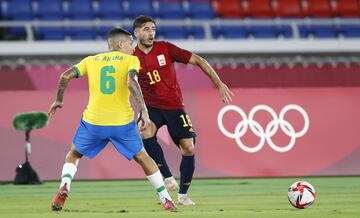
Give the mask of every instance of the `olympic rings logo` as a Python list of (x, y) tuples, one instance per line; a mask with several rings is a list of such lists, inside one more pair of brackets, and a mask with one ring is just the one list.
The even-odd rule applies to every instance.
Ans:
[[(280, 110), (279, 117), (272, 108), (266, 105), (258, 105), (252, 108), (249, 113), (249, 116), (247, 117), (244, 111), (240, 107), (233, 105), (228, 105), (222, 108), (219, 113), (217, 119), (219, 128), (224, 135), (235, 140), (237, 144), (240, 148), (246, 152), (251, 153), (255, 153), (262, 149), (266, 142), (272, 149), (278, 152), (286, 152), (292, 149), (295, 144), (297, 138), (304, 136), (308, 130), (310, 125), (309, 119), (308, 115), (304, 109), (298, 105), (293, 104), (289, 104)], [(288, 121), (284, 119), (286, 113), (291, 110), (294, 110), (300, 113), (304, 120), (304, 127), (300, 131), (296, 132), (292, 124)], [(224, 126), (223, 121), (223, 116), (229, 111), (235, 111), (240, 115), (242, 120), (236, 125), (235, 129), (231, 132), (227, 130)], [(241, 139), (246, 133), (249, 128), (256, 136), (260, 138), (259, 142), (256, 146), (250, 147), (244, 144)], [(279, 146), (273, 142), (272, 137), (276, 134), (279, 129), (279, 127), (286, 135), (290, 137), (290, 142), (285, 146)], [(260, 111), (266, 111), (272, 116), (272, 120), (266, 125), (265, 130), (254, 118), (255, 114)]]

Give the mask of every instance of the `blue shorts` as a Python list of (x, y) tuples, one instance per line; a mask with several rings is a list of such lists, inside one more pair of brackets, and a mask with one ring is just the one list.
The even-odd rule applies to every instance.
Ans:
[(143, 146), (142, 140), (137, 129), (135, 121), (133, 121), (128, 124), (119, 126), (103, 126), (93, 125), (81, 120), (78, 128), (73, 138), (73, 143), (79, 153), (84, 155), (90, 158), (94, 158), (108, 143), (109, 141), (113, 144), (117, 151), (123, 155), (129, 160), (133, 159), (134, 155), (135, 155), (142, 150)]

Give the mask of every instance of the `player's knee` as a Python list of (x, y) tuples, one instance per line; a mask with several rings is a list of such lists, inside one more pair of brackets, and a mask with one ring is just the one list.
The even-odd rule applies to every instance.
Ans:
[(148, 156), (146, 152), (144, 151), (146, 150), (141, 150), (141, 151), (137, 153), (134, 157), (134, 159), (137, 163), (142, 164), (147, 160), (145, 159), (149, 157)]
[(68, 163), (72, 163), (76, 165), (77, 165), (80, 159), (83, 155), (76, 151), (76, 149), (71, 148), (69, 152), (67, 154), (65, 158), (65, 162)]
[(182, 155), (189, 156), (194, 155), (195, 149), (194, 150), (194, 145), (191, 143), (185, 143), (181, 144), (181, 149)]
[(78, 152), (73, 146), (68, 153), (67, 155), (67, 159), (68, 158), (78, 159), (82, 157), (83, 155)]

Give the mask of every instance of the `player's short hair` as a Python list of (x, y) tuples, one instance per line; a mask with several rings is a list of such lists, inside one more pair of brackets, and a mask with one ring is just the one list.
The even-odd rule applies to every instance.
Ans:
[(135, 20), (133, 24), (133, 30), (136, 30), (134, 29), (139, 28), (143, 26), (143, 24), (147, 23), (148, 22), (152, 22), (156, 27), (156, 23), (154, 19), (148, 16), (143, 15), (139, 15), (141, 16), (138, 16)]
[(122, 28), (113, 28), (113, 29), (109, 31), (108, 36), (108, 38), (113, 38), (113, 37), (121, 35), (129, 36), (133, 35), (130, 32)]

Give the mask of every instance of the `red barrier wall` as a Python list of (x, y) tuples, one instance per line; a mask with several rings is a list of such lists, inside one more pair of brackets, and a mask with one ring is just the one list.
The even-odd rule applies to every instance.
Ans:
[[(232, 104), (241, 110), (246, 121), (241, 123), (242, 119), (237, 112), (229, 111), (224, 114), (223, 124), (228, 133), (224, 134), (219, 127), (218, 116), (224, 106), (208, 78), (197, 69), (180, 66), (178, 73), (180, 84), (183, 88), (186, 108), (199, 135), (196, 146), (197, 165), (195, 177), (251, 176), (360, 175), (360, 137), (358, 133), (360, 116), (358, 112), (360, 108), (360, 89), (357, 84), (360, 80), (355, 68), (344, 68), (338, 71), (324, 71), (325, 78), (317, 77), (314, 83), (302, 82), (311, 80), (304, 74), (315, 75), (315, 71), (303, 71), (297, 76), (306, 78), (298, 83), (298, 87), (291, 85), (276, 89), (277, 85), (268, 86), (266, 81), (255, 83), (256, 79), (264, 75), (265, 71), (253, 71), (251, 76), (241, 69), (239, 74), (226, 68), (220, 69), (219, 74), (229, 83), (236, 95)], [(0, 181), (13, 180), (16, 166), (24, 161), (24, 133), (15, 131), (12, 126), (12, 118), (17, 112), (38, 110), (47, 111), (54, 98), (58, 75), (69, 66), (44, 68), (38, 67), (15, 69), (9, 73), (9, 69), (1, 68), (0, 72), (8, 73), (0, 81), (0, 150)], [(65, 104), (46, 128), (31, 132), (32, 150), (31, 162), (42, 179), (59, 179), (64, 158), (87, 101), (86, 80), (79, 80), (71, 82), (65, 96)], [(85, 158), (81, 161), (76, 178), (83, 179), (144, 178), (143, 174), (136, 164), (128, 161), (116, 152), (110, 145), (101, 154), (91, 161)], [(161, 129), (158, 136), (170, 166), (176, 176), (178, 176), (180, 156), (165, 129)], [(300, 105), (309, 117), (309, 126), (303, 135), (296, 134), (304, 127), (304, 119), (298, 111), (291, 110), (279, 121), (282, 108), (292, 104)], [(273, 71), (273, 77), (267, 78), (277, 84), (287, 84), (286, 81), (294, 81), (288, 74), (294, 73), (293, 69), (286, 73)], [(279, 152), (270, 147), (271, 142), (279, 145), (280, 149), (292, 141), (293, 147), (285, 152)], [(255, 113), (253, 119), (249, 120), (251, 110), (261, 105), (266, 105), (271, 108), (270, 112), (261, 110)], [(257, 88), (236, 88), (244, 79)], [(252, 154), (242, 148), (247, 145), (251, 151), (260, 141), (262, 148)], [(235, 81), (238, 76), (248, 76), (237, 83), (228, 81)], [(276, 123), (270, 121), (278, 121), (279, 125), (268, 126)], [(311, 88), (317, 84), (319, 88)], [(239, 141), (245, 145), (239, 146)]]
[(217, 69), (216, 69), (222, 78), (229, 86), (242, 88), (281, 87), (344, 87), (360, 86), (360, 75), (358, 72), (360, 65), (354, 64), (348, 66), (341, 64), (336, 65), (336, 67), (329, 64), (325, 64), (321, 66), (314, 64), (310, 64), (306, 67), (298, 64), (292, 67), (287, 65), (283, 65), (278, 68), (271, 66), (263, 68), (258, 66), (254, 66), (248, 69), (241, 65), (234, 68), (227, 66)]
[[(195, 176), (199, 177), (218, 176), (279, 176), (302, 175), (360, 175), (359, 163), (360, 159), (359, 145), (360, 137), (358, 133), (360, 116), (358, 113), (360, 106), (358, 99), (360, 88), (293, 88), (291, 89), (234, 89), (236, 95), (233, 104), (241, 108), (248, 118), (251, 109), (260, 104), (265, 104), (272, 108), (278, 118), (282, 108), (290, 104), (300, 105), (306, 112), (309, 118), (309, 128), (303, 136), (296, 138), (293, 148), (286, 152), (277, 152), (269, 147), (268, 139), (265, 140), (263, 148), (254, 153), (248, 153), (239, 147), (235, 139), (227, 137), (220, 131), (217, 119), (219, 112), (224, 106), (217, 98), (218, 93), (211, 89), (188, 92), (184, 93), (188, 110), (196, 130), (199, 134), (196, 147), (197, 155), (197, 167)], [(33, 154), (30, 161), (43, 179), (58, 179), (65, 154), (87, 101), (87, 91), (71, 91), (66, 94), (64, 108), (58, 112), (47, 128), (32, 131)], [(15, 174), (14, 170), (17, 164), (22, 163), (24, 150), (23, 133), (13, 130), (11, 122), (13, 116), (21, 107), (21, 111), (41, 110), (45, 112), (52, 101), (54, 95), (53, 91), (19, 91), (15, 92), (0, 92), (1, 102), (8, 102), (1, 108), (0, 122), (1, 152), (0, 165), (0, 180), (12, 180)], [(111, 178), (142, 178), (143, 174), (135, 164), (120, 156), (112, 147), (108, 148), (92, 161), (82, 160), (77, 178), (87, 179), (94, 178), (98, 179)], [(174, 172), (178, 176), (179, 157), (176, 147), (172, 144), (165, 130), (161, 130), (159, 136), (170, 165)], [(304, 124), (303, 117), (296, 111), (290, 111), (284, 116), (291, 127), (284, 126), (289, 129), (293, 127), (295, 131), (300, 131)], [(224, 115), (223, 125), (229, 132), (234, 133), (235, 126), (242, 120), (237, 113), (230, 111)], [(281, 147), (290, 142), (290, 138), (280, 127), (271, 139)], [(254, 119), (265, 129), (269, 122), (273, 119), (268, 112), (260, 111), (255, 114)], [(249, 127), (246, 134), (240, 139), (251, 147), (258, 143), (259, 139)]]
[[(200, 152), (201, 160), (205, 166), (229, 176), (280, 176), (311, 175), (356, 175), (360, 173), (359, 165), (360, 161), (360, 137), (358, 133), (360, 116), (358, 112), (360, 108), (358, 97), (360, 93), (360, 88), (295, 88), (293, 89), (235, 89), (236, 97), (233, 103), (235, 110), (228, 110), (221, 119), (217, 120), (220, 110), (225, 106), (218, 102), (202, 101), (201, 107), (206, 109), (206, 113), (197, 113), (198, 117), (197, 128), (200, 133), (199, 141), (203, 147)], [(218, 93), (208, 90), (196, 92), (197, 99), (206, 99)], [(300, 106), (287, 111), (286, 106), (294, 104)], [(226, 131), (221, 131), (220, 126), (222, 122)], [(266, 110), (262, 109), (258, 105), (267, 105)], [(284, 113), (283, 119), (280, 118), (282, 109)], [(243, 111), (243, 118), (237, 111)], [(309, 122), (306, 128), (306, 118)], [(257, 106), (261, 110), (256, 110)], [(304, 110), (302, 115), (300, 110)], [(259, 145), (258, 149), (254, 148)], [(245, 120), (249, 121), (241, 123)]]

